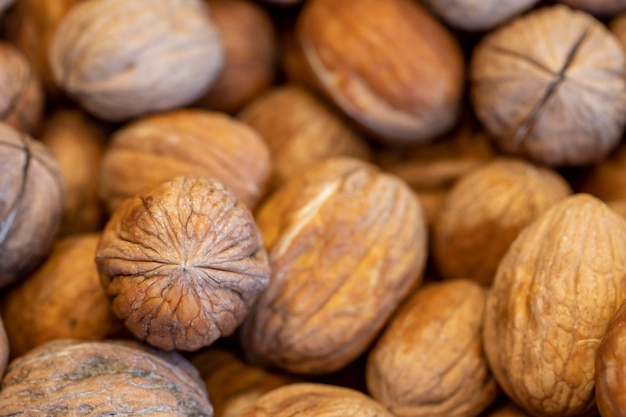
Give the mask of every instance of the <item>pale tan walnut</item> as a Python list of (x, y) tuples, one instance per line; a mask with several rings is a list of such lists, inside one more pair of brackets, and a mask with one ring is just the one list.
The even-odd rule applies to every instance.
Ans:
[(626, 0), (558, 0), (559, 2), (569, 6), (582, 9), (599, 16), (613, 16), (621, 12), (626, 11)]
[(266, 394), (258, 400), (253, 407), (243, 413), (238, 417), (289, 417), (293, 416), (312, 417), (394, 417), (383, 406), (363, 393), (347, 388), (324, 384), (306, 383), (297, 383), (278, 388)]
[(31, 349), (53, 339), (70, 338), (84, 340), (100, 340), (115, 334), (123, 327), (117, 320), (112, 312), (108, 298), (101, 286), (94, 257), (100, 234), (83, 234), (57, 240), (45, 262), (30, 276), (18, 286), (14, 287), (3, 297), (1, 307), (3, 316), (9, 318), (5, 324), (10, 344), (12, 357), (21, 356)]
[(554, 166), (572, 166), (596, 163), (604, 159), (618, 144), (621, 138), (626, 120), (626, 102), (625, 59), (619, 43), (603, 24), (585, 12), (573, 10), (562, 5), (539, 9), (500, 28), (483, 38), (474, 50), (471, 62), (471, 97), (480, 120), (493, 135), (500, 148), (507, 153), (524, 156), (541, 163)]
[(359, 0), (346, 1), (326, 0), (309, 0), (305, 4), (297, 24), (297, 37), (306, 61), (324, 93), (351, 118), (374, 136), (387, 142), (406, 143), (424, 142), (450, 129), (457, 123), (464, 87), (464, 58), (456, 38), (441, 24), (414, 0), (389, 0), (381, 1)]
[(120, 342), (116, 341), (88, 342), (64, 339), (49, 342), (32, 350), (9, 364), (0, 389), (0, 415), (59, 416), (101, 416), (126, 415), (154, 417), (174, 417), (183, 416), (212, 417), (212, 408), (197, 371), (180, 355), (174, 352), (167, 354), (146, 348), (134, 342)]
[(337, 156), (349, 156), (367, 160), (371, 158), (372, 151), (363, 139), (332, 109), (307, 89), (296, 84), (288, 84), (268, 91), (245, 107), (237, 117), (261, 134), (269, 146), (274, 164), (274, 186), (282, 183), (292, 176), (325, 159)]
[(609, 322), (626, 296), (626, 260), (622, 254), (626, 251), (626, 222), (600, 201), (586, 194), (576, 194), (554, 205), (521, 232), (502, 259), (487, 299), (484, 322), (484, 345), (490, 367), (499, 385), (513, 401), (531, 415), (561, 417), (591, 415), (594, 411), (594, 364), (600, 340), (606, 331)]
[(341, 369), (367, 349), (397, 306), (421, 279), (427, 252), (426, 226), (419, 200), (406, 184), (394, 176), (383, 173), (368, 163), (348, 157), (338, 157), (326, 160), (293, 177), (268, 198), (258, 211), (256, 218), (269, 253), (272, 275), (269, 285), (242, 328), (243, 346), (249, 359), (255, 362), (270, 364), (294, 373), (323, 374)]
[(58, 25), (48, 51), (50, 65), (54, 79), (64, 91), (97, 117), (112, 121), (121, 121), (152, 113), (178, 108), (197, 100), (213, 83), (223, 65), (223, 46), (204, 0), (89, 0), (74, 5)]
[(8, 43), (0, 41), (0, 120), (21, 131), (32, 134), (36, 131), (41, 122), (44, 103), (44, 98), (39, 78), (24, 55), (17, 49)]
[(53, 113), (44, 123), (40, 139), (55, 157), (59, 164), (65, 185), (66, 194), (60, 235), (64, 235), (99, 231), (103, 225), (104, 217), (104, 206), (98, 194), (98, 178), (100, 171), (101, 161), (104, 151), (106, 135), (104, 128), (81, 112), (74, 110), (60, 110)]
[(192, 351), (211, 344), (220, 337), (230, 335), (244, 319), (259, 295), (267, 286), (270, 274), (268, 258), (260, 234), (250, 211), (236, 199), (232, 193), (216, 180), (199, 177), (178, 177), (134, 198), (128, 199), (114, 212), (106, 226), (96, 252), (96, 260), (102, 284), (111, 300), (114, 312), (134, 335), (154, 346), (167, 350), (174, 349)]
[(419, 289), (403, 304), (394, 316), (368, 356), (367, 369), (367, 386), (371, 395), (398, 417), (473, 417), (478, 415), (494, 401), (499, 391), (495, 381), (488, 368), (482, 345), (482, 324), (486, 290), (476, 283), (465, 279), (457, 279), (443, 282), (427, 284)]
[(271, 19), (268, 13), (261, 7), (249, 0), (206, 0), (223, 44), (225, 59), (222, 70), (212, 86), (199, 101), (197, 105), (204, 108), (231, 113), (235, 113), (272, 84), (275, 76), (277, 60), (277, 36)]
[(624, 302), (609, 323), (607, 330), (601, 341), (597, 354), (595, 368), (595, 376), (596, 388), (595, 393), (598, 409), (602, 417), (622, 417), (626, 415), (626, 302)]
[(105, 151), (100, 174), (100, 195), (110, 211), (116, 209), (124, 199), (135, 196), (149, 188), (178, 176), (203, 176), (216, 178), (230, 189), (248, 208), (253, 208), (261, 198), (270, 177), (272, 164), (269, 147), (258, 133), (245, 124), (225, 114), (200, 110), (184, 109), (140, 119), (124, 127), (114, 134)]
[(502, 257), (520, 232), (536, 218), (550, 207), (570, 195), (572, 191), (566, 180), (553, 170), (539, 166), (522, 159), (498, 158), (464, 175), (454, 186), (446, 198), (444, 205), (434, 223), (433, 232), (433, 258), (438, 271), (445, 278), (467, 277), (486, 285), (490, 284)]
[(36, 267), (48, 253), (60, 227), (64, 202), (64, 186), (60, 169), (56, 160), (45, 145), (16, 130), (4, 123), (0, 122), (0, 206), (0, 288), (22, 278)]

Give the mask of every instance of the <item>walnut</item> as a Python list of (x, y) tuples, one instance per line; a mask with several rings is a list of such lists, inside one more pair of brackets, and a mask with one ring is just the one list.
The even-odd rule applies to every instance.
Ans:
[(558, 0), (559, 2), (569, 6), (582, 9), (599, 16), (613, 16), (621, 12), (626, 11), (626, 0)]
[(367, 145), (333, 110), (306, 89), (294, 84), (273, 88), (245, 107), (238, 118), (259, 132), (269, 145), (274, 163), (274, 184), (277, 185), (318, 162), (334, 156), (350, 156), (366, 160), (370, 159), (371, 151)]
[(12, 128), (7, 124), (0, 122), (0, 191), (0, 253), (0, 287), (4, 287), (22, 277), (36, 267), (49, 250), (60, 226), (64, 201), (64, 187), (58, 163), (43, 144)]
[(110, 211), (118, 207), (125, 198), (131, 197), (172, 178), (185, 175), (214, 177), (223, 183), (249, 208), (253, 208), (262, 196), (271, 173), (270, 151), (264, 140), (250, 127), (224, 114), (205, 111), (186, 109), (143, 118), (124, 127), (114, 135), (105, 152), (102, 163), (100, 178), (100, 194)]
[(46, 121), (40, 138), (48, 147), (59, 163), (65, 185), (66, 193), (60, 235), (100, 231), (104, 218), (104, 207), (98, 195), (98, 177), (105, 144), (105, 134), (104, 129), (80, 111), (70, 110), (61, 110), (52, 114)]
[(147, 349), (135, 343), (111, 341), (101, 342), (82, 342), (64, 339), (53, 341), (32, 350), (9, 364), (0, 389), (0, 415), (75, 416), (83, 415), (96, 416), (126, 415), (164, 417), (190, 416), (212, 417), (212, 408), (203, 385), (196, 370), (181, 356), (175, 353), (166, 354)]
[(177, 177), (123, 203), (113, 214), (106, 226), (96, 253), (96, 260), (102, 284), (111, 300), (114, 312), (135, 336), (165, 350), (177, 349), (191, 351), (209, 345), (221, 336), (230, 335), (243, 320), (261, 292), (267, 286), (270, 273), (267, 255), (252, 215), (221, 183), (209, 178)]
[(225, 56), (225, 60), (222, 70), (210, 89), (198, 102), (199, 107), (231, 113), (239, 111), (242, 107), (265, 89), (270, 86), (274, 78), (277, 59), (277, 44), (275, 29), (268, 13), (261, 7), (249, 0), (207, 0), (212, 17), (222, 40)]
[(399, 303), (420, 280), (426, 257), (426, 226), (419, 202), (408, 186), (396, 177), (383, 173), (363, 161), (345, 157), (326, 160), (293, 177), (271, 195), (259, 209), (256, 217), (269, 253), (272, 275), (269, 286), (242, 328), (243, 345), (249, 360), (270, 364), (295, 373), (324, 374), (340, 369), (359, 356), (371, 343)]
[(624, 55), (618, 43), (604, 25), (586, 13), (558, 5), (537, 10), (487, 35), (475, 48), (471, 61), (471, 95), (478, 117), (492, 134), (502, 150), (511, 154), (522, 155), (541, 163), (554, 166), (594, 164), (605, 158), (619, 143), (626, 123), (626, 90)]
[(521, 232), (502, 259), (487, 299), (484, 322), (484, 345), (490, 367), (498, 383), (513, 401), (531, 415), (542, 416), (577, 416), (590, 415), (594, 410), (594, 363), (599, 344), (610, 320), (626, 296), (626, 259), (622, 255), (626, 249), (626, 222), (600, 201), (588, 195), (576, 194), (554, 205)]
[(304, 383), (298, 383), (278, 388), (266, 394), (257, 401), (253, 407), (243, 413), (238, 417), (288, 417), (297, 415), (304, 417), (332, 417), (336, 416), (355, 417), (394, 417), (382, 405), (362, 393), (351, 389), (324, 384)]
[(464, 58), (455, 37), (416, 2), (409, 0), (370, 1), (366, 0), (341, 1), (329, 0), (311, 0), (306, 2), (297, 24), (298, 40), (307, 63), (324, 93), (351, 118), (374, 136), (387, 142), (414, 143), (433, 138), (453, 127), (458, 119), (464, 84)]
[(2, 300), (2, 315), (11, 319), (4, 323), (9, 337), (12, 357), (16, 357), (50, 340), (66, 338), (85, 340), (100, 340), (117, 333), (121, 326), (112, 313), (109, 301), (101, 286), (94, 257), (100, 234), (84, 234), (57, 240), (44, 264), (20, 285), (11, 289)]
[(598, 409), (602, 417), (622, 417), (626, 408), (626, 356), (625, 352), (626, 344), (626, 301), (621, 306), (611, 320), (599, 346), (595, 364), (595, 378), (596, 388), (595, 393)]
[(49, 60), (54, 79), (66, 93), (78, 101), (91, 113), (106, 120), (119, 121), (183, 106), (196, 100), (208, 89), (223, 66), (223, 47), (204, 0), (90, 0), (76, 4), (61, 20), (49, 47)]
[(39, 79), (27, 60), (21, 52), (6, 42), (0, 42), (0, 120), (7, 123), (17, 129), (32, 135), (37, 129), (41, 121), (43, 111), (44, 99)]
[(392, 319), (369, 355), (367, 366), (367, 385), (372, 396), (384, 405), (397, 417), (417, 417), (421, 416), (438, 417), (475, 417), (490, 405), (498, 393), (498, 388), (488, 368), (482, 345), (482, 323), (486, 290), (474, 282), (463, 279), (427, 284), (413, 294)]
[(551, 169), (541, 167), (521, 159), (498, 158), (472, 171), (460, 179), (452, 189), (434, 223), (433, 232), (433, 252), (435, 263), (440, 274), (445, 278), (466, 277), (487, 285), (491, 283), (501, 258), (520, 232), (537, 217), (551, 206), (567, 197), (571, 192), (569, 185), (562, 177)]

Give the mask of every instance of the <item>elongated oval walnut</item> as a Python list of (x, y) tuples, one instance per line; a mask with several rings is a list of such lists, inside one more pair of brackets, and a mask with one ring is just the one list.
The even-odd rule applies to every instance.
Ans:
[(212, 408), (198, 373), (181, 355), (174, 353), (165, 354), (133, 342), (108, 341), (104, 342), (86, 342), (64, 339), (50, 342), (34, 349), (9, 364), (0, 389), (0, 415), (57, 416), (61, 415), (74, 416), (86, 415), (95, 416), (129, 415), (155, 417), (174, 417), (185, 416), (212, 417)]
[(598, 349), (595, 368), (595, 379), (596, 385), (595, 396), (601, 417), (623, 417), (626, 413), (626, 302), (623, 302), (620, 308), (612, 319)]
[(557, 203), (521, 232), (502, 259), (487, 299), (484, 323), (484, 345), (490, 367), (499, 384), (510, 398), (531, 415), (561, 417), (590, 415), (594, 410), (594, 373), (596, 356), (600, 342), (611, 319), (626, 296), (626, 259), (623, 255), (626, 250), (626, 222), (600, 201), (588, 195), (578, 194)]
[(209, 345), (222, 336), (230, 335), (244, 319), (260, 293), (267, 286), (270, 273), (268, 260), (259, 231), (249, 210), (238, 201), (232, 193), (216, 180), (199, 177), (178, 177), (134, 198), (128, 199), (115, 211), (106, 226), (96, 253), (96, 260), (102, 284), (112, 301), (113, 310), (135, 336), (165, 350), (177, 349), (191, 351)]
[(426, 257), (426, 225), (420, 204), (415, 195), (404, 182), (395, 177), (381, 172), (373, 166), (355, 159), (343, 157), (328, 159), (293, 177), (266, 200), (257, 213), (257, 220), (270, 256), (272, 275), (269, 285), (243, 327), (243, 343), (248, 357), (254, 361), (275, 365), (291, 372), (315, 374), (329, 373), (343, 367), (360, 355), (371, 343), (399, 303), (420, 280)]

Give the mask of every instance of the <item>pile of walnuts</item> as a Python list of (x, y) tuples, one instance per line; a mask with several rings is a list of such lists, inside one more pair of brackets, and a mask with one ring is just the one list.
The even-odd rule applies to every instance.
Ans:
[(626, 0), (0, 0), (0, 416), (100, 416), (111, 415), (251, 417), (286, 416), (475, 417), (517, 416), (552, 417), (626, 417), (626, 95)]

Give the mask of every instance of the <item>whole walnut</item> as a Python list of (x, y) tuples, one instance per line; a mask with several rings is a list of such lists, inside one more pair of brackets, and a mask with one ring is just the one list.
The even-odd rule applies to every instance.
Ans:
[(21, 131), (32, 134), (36, 131), (41, 122), (44, 103), (44, 97), (38, 76), (29, 63), (25, 56), (17, 49), (8, 43), (0, 41), (0, 121), (8, 124)]
[(406, 184), (394, 176), (383, 173), (368, 163), (348, 157), (335, 157), (321, 162), (293, 177), (268, 198), (258, 210), (256, 218), (269, 253), (272, 275), (267, 289), (242, 327), (242, 340), (246, 356), (254, 362), (270, 364), (294, 373), (323, 374), (341, 369), (367, 349), (398, 305), (421, 280), (427, 252), (426, 226), (419, 200)]
[(116, 209), (124, 199), (134, 196), (150, 188), (179, 176), (203, 176), (216, 178), (230, 189), (248, 208), (253, 208), (263, 195), (271, 173), (271, 158), (268, 146), (258, 133), (245, 124), (225, 114), (191, 109), (184, 109), (142, 118), (122, 128), (114, 134), (105, 151), (101, 167), (99, 193), (110, 211)]
[(372, 1), (368, 0), (308, 0), (297, 21), (297, 37), (306, 61), (323, 93), (352, 119), (375, 137), (387, 142), (402, 143), (423, 142), (451, 129), (457, 123), (464, 86), (464, 58), (456, 38), (441, 24), (415, 1), (409, 0)]
[(222, 336), (230, 335), (244, 319), (259, 295), (267, 287), (270, 274), (268, 258), (261, 237), (251, 213), (232, 193), (216, 180), (199, 177), (177, 177), (135, 197), (125, 200), (113, 214), (106, 226), (96, 252), (96, 260), (102, 284), (111, 300), (114, 313), (136, 337), (165, 350), (176, 349), (190, 351), (209, 345)]
[(531, 415), (559, 417), (592, 415), (595, 410), (594, 389), (595, 360), (600, 340), (606, 332), (609, 322), (626, 296), (626, 258), (622, 255), (626, 250), (626, 222), (600, 201), (588, 195), (576, 194), (552, 206), (519, 234), (501, 261), (486, 301), (483, 340), (490, 368), (500, 386), (513, 401)]
[(89, 342), (64, 339), (49, 342), (12, 361), (8, 367), (0, 388), (0, 415), (59, 416), (103, 416), (124, 415), (164, 417), (194, 416), (199, 417), (212, 417), (212, 408), (197, 371), (181, 355), (172, 352), (168, 354), (148, 349), (134, 342), (105, 341), (101, 342)]
[(223, 66), (223, 46), (204, 0), (91, 0), (75, 4), (60, 22), (49, 47), (48, 56), (54, 79), (64, 91), (97, 117), (113, 121), (122, 121), (143, 115), (181, 107), (198, 99), (210, 86)]
[(559, 2), (575, 8), (579, 8), (599, 16), (613, 16), (621, 12), (626, 11), (626, 0), (558, 0)]
[(520, 232), (537, 217), (551, 206), (567, 197), (571, 192), (570, 186), (559, 174), (550, 169), (538, 166), (521, 159), (498, 158), (468, 173), (457, 182), (447, 196), (443, 207), (434, 222), (432, 246), (435, 264), (440, 274), (445, 278), (466, 277), (487, 285), (492, 281), (501, 258)]
[(572, 166), (596, 163), (604, 159), (620, 142), (626, 121), (626, 100), (625, 59), (620, 45), (604, 25), (585, 12), (573, 10), (562, 5), (538, 9), (488, 34), (475, 48), (471, 61), (471, 97), (480, 120), (493, 135), (500, 148), (506, 153), (525, 156), (537, 162), (554, 166)]
[(5, 324), (10, 344), (12, 357), (20, 356), (33, 348), (50, 340), (67, 338), (85, 340), (100, 340), (116, 334), (123, 326), (116, 319), (111, 309), (109, 301), (101, 286), (94, 257), (100, 234), (83, 234), (57, 240), (45, 262), (30, 276), (18, 286), (12, 288), (3, 298), (1, 306), (3, 316), (9, 318)]
[(595, 378), (596, 386), (595, 393), (598, 409), (602, 417), (622, 417), (626, 415), (626, 342), (626, 301), (621, 306), (609, 323), (608, 328), (601, 340), (598, 350), (595, 365)]
[(494, 401), (499, 390), (488, 368), (482, 345), (482, 324), (486, 290), (474, 282), (464, 279), (457, 279), (436, 283), (431, 283), (418, 289), (402, 306), (392, 319), (368, 356), (367, 369), (367, 387), (372, 396), (384, 405), (397, 417), (473, 417), (478, 415)]
[(338, 156), (350, 156), (366, 160), (370, 159), (371, 151), (365, 141), (355, 133), (351, 127), (332, 109), (305, 88), (294, 84), (290, 84), (274, 88), (247, 105), (237, 117), (260, 133), (269, 146), (274, 164), (273, 171), (275, 186), (316, 163), (328, 158)]
[(60, 227), (64, 203), (64, 186), (60, 169), (57, 162), (45, 145), (16, 130), (0, 121), (0, 288), (21, 278), (34, 269), (47, 254)]

